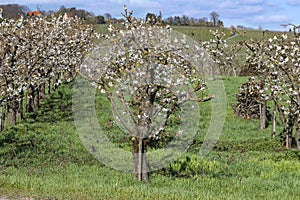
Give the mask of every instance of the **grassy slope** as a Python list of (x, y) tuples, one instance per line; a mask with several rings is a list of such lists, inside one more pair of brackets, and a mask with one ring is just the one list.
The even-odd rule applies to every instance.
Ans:
[[(41, 109), (36, 113), (27, 117), (26, 121), (22, 122), (16, 127), (11, 127), (0, 135), (0, 194), (11, 196), (29, 196), (44, 199), (159, 199), (261, 199), (269, 198), (276, 199), (296, 199), (300, 194), (298, 189), (300, 185), (300, 153), (293, 151), (280, 151), (279, 140), (270, 138), (270, 130), (258, 131), (258, 121), (248, 121), (239, 119), (234, 116), (231, 108), (238, 85), (246, 80), (245, 78), (230, 78), (224, 77), (224, 83), (227, 93), (228, 109), (224, 131), (215, 149), (206, 157), (198, 160), (202, 165), (200, 170), (190, 177), (176, 177), (159, 171), (152, 174), (152, 183), (148, 185), (136, 182), (131, 174), (122, 173), (106, 167), (97, 161), (89, 154), (81, 143), (75, 129), (71, 111), (71, 103), (72, 85), (66, 85), (62, 87), (41, 105)], [(201, 132), (207, 128), (209, 120), (206, 110), (209, 114), (209, 103), (201, 105), (204, 111), (198, 138), (187, 154), (192, 156), (197, 154), (202, 139)]]
[[(172, 176), (162, 170), (151, 174), (152, 184), (145, 184), (136, 182), (131, 174), (122, 173), (106, 167), (101, 164), (90, 155), (82, 144), (76, 132), (72, 116), (72, 85), (65, 85), (40, 105), (39, 112), (26, 116), (26, 120), (0, 134), (0, 194), (11, 197), (20, 196), (28, 196), (40, 199), (267, 199), (297, 199), (300, 195), (299, 189), (300, 185), (300, 153), (292, 150), (288, 151), (281, 150), (279, 139), (270, 137), (270, 129), (259, 131), (257, 121), (244, 120), (236, 118), (230, 106), (234, 103), (238, 86), (248, 79), (245, 78), (224, 77), (224, 83), (227, 95), (227, 114), (224, 129), (220, 139), (213, 151), (206, 158), (197, 158), (196, 162), (200, 163), (200, 169), (190, 177), (185, 177)], [(201, 104), (201, 119), (199, 131), (194, 143), (189, 150), (187, 156), (196, 158), (210, 120), (210, 102)], [(190, 36), (192, 31), (196, 39), (208, 40), (208, 29), (189, 27), (175, 27), (176, 30), (184, 32)], [(126, 139), (124, 135), (115, 135), (120, 131), (114, 126), (107, 130), (109, 138), (116, 142)], [(98, 117), (101, 124), (110, 118), (109, 112), (99, 110)], [(107, 107), (107, 103), (100, 97), (99, 109)], [(126, 142), (119, 145), (127, 149), (131, 143)], [(252, 36), (260, 37), (261, 32), (252, 32)], [(242, 39), (240, 35), (232, 40), (236, 42)]]
[[(217, 29), (224, 32), (226, 35), (226, 37), (230, 37), (231, 33), (230, 29), (224, 28), (205, 27), (189, 26), (172, 26), (173, 30), (178, 31), (187, 35), (199, 41), (206, 41), (212, 38), (211, 33), (210, 35), (210, 30), (214, 30)], [(239, 42), (245, 40), (255, 39), (260, 40), (260, 39), (272, 37), (274, 35), (280, 36), (283, 33), (279, 32), (268, 32), (263, 35), (263, 31), (255, 30), (245, 30), (247, 31), (242, 30), (238, 30), (236, 36), (231, 39), (230, 39), (229, 43), (234, 43)], [(104, 34), (108, 34), (107, 25), (99, 25), (95, 27), (95, 30)]]

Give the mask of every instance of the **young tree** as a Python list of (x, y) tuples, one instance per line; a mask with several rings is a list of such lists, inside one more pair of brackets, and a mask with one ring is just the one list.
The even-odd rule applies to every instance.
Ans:
[[(247, 59), (248, 63), (256, 67), (259, 74), (261, 84), (260, 91), (264, 107), (266, 107), (266, 102), (270, 100), (274, 102), (273, 127), (273, 135), (275, 130), (275, 109), (277, 109), (279, 113), (280, 119), (284, 125), (283, 136), (283, 146), (291, 149), (293, 137), (293, 127), (296, 126), (297, 133), (296, 134), (296, 138), (297, 148), (300, 148), (299, 140), (300, 140), (299, 128), (300, 92), (299, 86), (300, 82), (300, 73), (299, 68), (300, 64), (299, 55), (300, 41), (299, 37), (289, 38), (285, 33), (280, 37), (275, 36), (264, 41), (256, 42), (252, 41), (252, 44), (246, 44), (252, 53)], [(265, 125), (265, 119), (262, 119), (261, 125)]]
[[(165, 137), (176, 138), (170, 145), (172, 151), (166, 149), (161, 159), (170, 157), (177, 152), (184, 151), (192, 140), (194, 132), (197, 128), (199, 114), (197, 108), (199, 102), (212, 99), (203, 95), (205, 84), (200, 75), (201, 68), (199, 64), (203, 59), (204, 50), (185, 36), (176, 33), (172, 34), (171, 29), (153, 25), (144, 21), (139, 21), (132, 16), (132, 12), (127, 13), (126, 6), (124, 15), (126, 19), (125, 30), (119, 30), (110, 25), (109, 29), (111, 33), (109, 40), (105, 42), (90, 55), (89, 59), (81, 66), (80, 73), (84, 78), (91, 81), (110, 101), (117, 123), (121, 129), (129, 134), (132, 142), (132, 150), (134, 174), (139, 181), (149, 182), (148, 172), (156, 168), (151, 159), (147, 159), (146, 154), (149, 141), (156, 142)], [(88, 139), (88, 148), (99, 149), (93, 144), (92, 133), (84, 131), (83, 139)], [(80, 124), (90, 115), (90, 110), (75, 116), (76, 121)], [(172, 124), (174, 131), (170, 132), (166, 131), (166, 127), (172, 118), (179, 120), (179, 124)], [(87, 90), (79, 88), (81, 92), (74, 98), (87, 97), (82, 92)], [(75, 104), (75, 109), (79, 109), (80, 104)], [(109, 151), (105, 148), (99, 151)], [(91, 128), (86, 130), (96, 131)], [(157, 165), (162, 165), (161, 160)], [(111, 163), (113, 158), (109, 158)]]
[(259, 113), (260, 121), (259, 125), (260, 129), (264, 129), (266, 128), (267, 120), (267, 115), (266, 117), (267, 109), (267, 103), (265, 93), (263, 92), (265, 88), (266, 80), (267, 75), (269, 72), (267, 67), (269, 58), (265, 48), (266, 47), (264, 42), (252, 41), (251, 40), (251, 44), (245, 43), (246, 48), (247, 46), (248, 53), (249, 53), (245, 63), (248, 67), (253, 66), (255, 67), (255, 71), (259, 74), (258, 86), (259, 84), (260, 90), (259, 88), (261, 95), (259, 101), (260, 102), (259, 107)]

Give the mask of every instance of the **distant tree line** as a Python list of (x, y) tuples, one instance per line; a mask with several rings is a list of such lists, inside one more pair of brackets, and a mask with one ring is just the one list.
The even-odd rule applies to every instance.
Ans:
[(162, 18), (162, 14), (160, 11), (159, 15), (156, 15), (152, 13), (147, 13), (146, 18), (146, 20), (150, 21), (154, 22), (152, 23), (159, 22), (175, 26), (197, 26), (216, 27), (223, 27), (224, 25), (223, 21), (222, 21), (219, 19), (220, 15), (216, 12), (211, 12), (209, 16), (210, 16), (210, 20), (206, 17), (198, 18), (192, 17), (186, 16), (188, 15), (176, 16), (173, 17), (171, 16), (163, 20)]
[[(69, 15), (71, 17), (77, 16), (81, 19), (85, 20), (86, 23), (95, 24), (103, 24), (109, 21), (113, 22), (117, 22), (117, 19), (112, 18), (112, 16), (108, 13), (103, 14), (105, 15), (97, 15), (97, 16), (93, 13), (82, 9), (78, 9), (74, 7), (68, 8), (64, 7), (66, 6), (61, 6), (59, 10), (57, 11), (50, 10), (46, 11), (43, 11), (38, 8), (37, 9), (39, 12), (46, 16), (56, 15), (56, 16), (60, 14), (64, 15), (65, 14)], [(2, 8), (3, 12), (2, 14), (3, 18), (12, 19), (16, 19), (20, 17), (21, 16), (26, 16), (30, 9), (26, 6), (21, 5), (17, 4), (8, 4), (4, 5), (0, 5), (0, 8)]]
[[(200, 18), (190, 17), (186, 15), (180, 16), (169, 17), (163, 20), (162, 11), (157, 15), (151, 13), (147, 13), (146, 20), (152, 20), (153, 24), (159, 22), (163, 24), (166, 24), (178, 26), (195, 26), (218, 27), (223, 27), (224, 23), (219, 19), (220, 15), (216, 12), (212, 12), (209, 14), (209, 18), (205, 17)], [(62, 15), (66, 14), (72, 17), (76, 16), (82, 19), (87, 23), (92, 24), (103, 24), (108, 22), (111, 23), (117, 23), (124, 22), (124, 19), (117, 19), (112, 17), (110, 13), (105, 13), (102, 15), (96, 15), (92, 12), (87, 11), (82, 9), (78, 9), (75, 7), (68, 8), (62, 5), (58, 11), (49, 10), (47, 11), (42, 11), (38, 8), (37, 10), (41, 12), (42, 14), (47, 16), (56, 15), (62, 14)], [(15, 4), (7, 4), (5, 5), (0, 5), (3, 10), (3, 17), (8, 19), (14, 18), (14, 19), (18, 18), (22, 15), (25, 16), (31, 10), (26, 6)]]
[(77, 9), (76, 7), (66, 8), (65, 6), (61, 6), (59, 10), (57, 12), (51, 11), (49, 11), (45, 14), (49, 15), (54, 13), (55, 15), (59, 15), (59, 14), (63, 15), (66, 14), (70, 16), (71, 17), (75, 17), (75, 16), (79, 17), (79, 18), (84, 20), (88, 23), (95, 24), (104, 24), (105, 22), (105, 17), (101, 15), (99, 15), (95, 16), (95, 14), (91, 12), (81, 9)]
[(18, 18), (22, 15), (24, 15), (31, 10), (26, 6), (24, 6), (16, 4), (8, 4), (6, 5), (0, 5), (0, 8), (2, 8), (3, 12), (2, 14), (3, 18), (14, 19)]

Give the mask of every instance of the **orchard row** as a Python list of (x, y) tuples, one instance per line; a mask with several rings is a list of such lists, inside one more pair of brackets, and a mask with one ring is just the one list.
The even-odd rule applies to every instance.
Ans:
[(4, 123), (4, 119), (7, 118), (9, 124), (16, 124), (16, 119), (23, 116), (25, 106), (27, 112), (31, 112), (38, 107), (39, 100), (45, 96), (45, 92), (49, 92), (56, 89), (62, 82), (71, 81), (76, 75), (76, 71), (87, 53), (92, 47), (92, 42), (95, 36), (91, 27), (82, 24), (80, 19), (76, 18), (71, 18), (66, 16), (52, 17), (51, 20), (42, 17), (34, 18), (21, 18), (17, 20), (10, 20), (4, 19), (0, 24), (0, 101), (1, 111), (0, 117), (1, 129), (3, 129)]

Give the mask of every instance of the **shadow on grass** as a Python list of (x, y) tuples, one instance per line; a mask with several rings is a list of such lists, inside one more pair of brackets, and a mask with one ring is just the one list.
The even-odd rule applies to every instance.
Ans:
[(47, 95), (46, 99), (42, 100), (41, 99), (40, 106), (35, 112), (25, 114), (25, 118), (26, 122), (34, 123), (39, 122), (43, 123), (44, 122), (53, 123), (58, 122), (69, 121), (73, 121), (72, 110), (72, 89), (73, 85), (74, 84), (70, 83), (69, 84), (65, 84), (60, 86), (55, 92), (51, 91), (51, 95)]
[(1, 166), (4, 167), (12, 166), (16, 167), (23, 166), (31, 166), (58, 165), (60, 166), (72, 163), (87, 164), (100, 164), (88, 152), (81, 142), (78, 135), (76, 133), (73, 121), (72, 108), (72, 83), (63, 85), (56, 91), (47, 96), (46, 99), (42, 100), (39, 109), (32, 113), (27, 113), (25, 116), (25, 120), (20, 122), (15, 126), (8, 126), (0, 135), (0, 174), (1, 172)]

